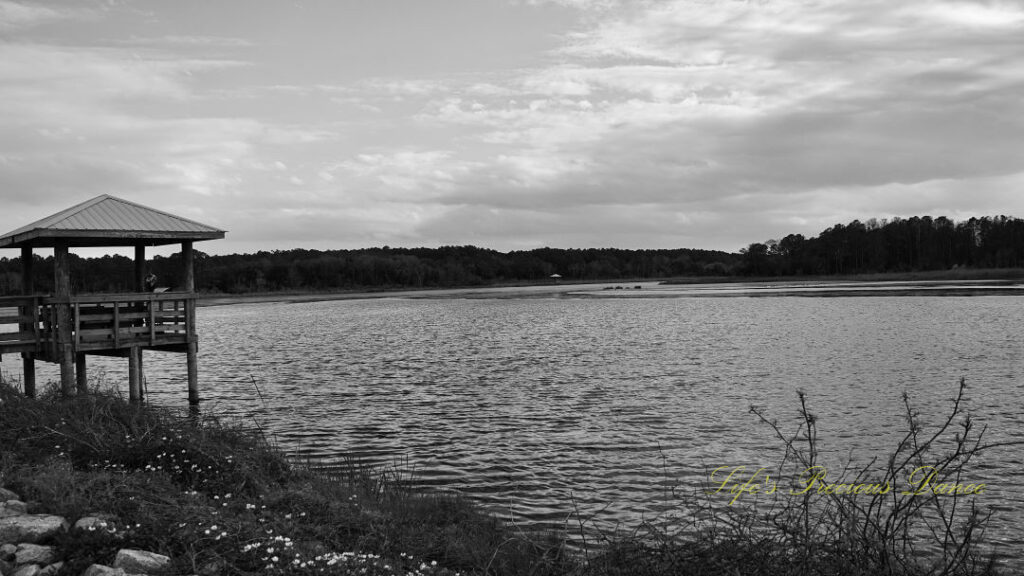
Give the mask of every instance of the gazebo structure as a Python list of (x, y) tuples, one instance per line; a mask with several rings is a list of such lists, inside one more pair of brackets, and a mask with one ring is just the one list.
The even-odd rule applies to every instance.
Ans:
[[(129, 398), (134, 402), (142, 401), (143, 349), (185, 353), (187, 358), (188, 400), (192, 406), (199, 403), (193, 242), (224, 238), (225, 231), (104, 194), (0, 236), (0, 248), (21, 248), (22, 296), (0, 297), (0, 354), (21, 353), (23, 360), (25, 394), (34, 397), (36, 390), (35, 360), (59, 363), (61, 392), (66, 395), (87, 392), (87, 354), (129, 358)], [(119, 247), (134, 246), (133, 293), (72, 295), (69, 249), (84, 247)], [(181, 244), (181, 275), (178, 291), (145, 291), (146, 246)], [(36, 294), (33, 281), (33, 249), (52, 248), (54, 256), (54, 293)]]

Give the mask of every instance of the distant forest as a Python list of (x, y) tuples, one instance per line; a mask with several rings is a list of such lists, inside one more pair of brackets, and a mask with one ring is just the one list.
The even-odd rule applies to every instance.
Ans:
[[(217, 256), (196, 252), (196, 289), (208, 293), (243, 293), (277, 291), (325, 291), (353, 289), (449, 287), (547, 281), (556, 273), (565, 281), (655, 279), (737, 276), (747, 277), (825, 275), (946, 270), (960, 267), (977, 268), (1024, 267), (1024, 220), (1002, 216), (971, 219), (956, 223), (945, 217), (922, 217), (838, 224), (809, 239), (797, 234), (753, 244), (735, 253), (694, 249), (633, 250), (615, 249), (562, 249), (546, 248), (505, 253), (471, 246), (448, 246), (437, 248), (378, 248), (322, 251), (298, 249)], [(129, 291), (134, 265), (130, 258), (116, 255), (85, 259), (72, 255), (72, 284), (76, 293)], [(175, 288), (179, 277), (179, 254), (153, 258), (146, 267), (159, 276), (158, 284)], [(21, 286), (21, 258), (0, 258), (0, 294), (18, 294)], [(35, 282), (38, 292), (52, 290), (52, 257), (36, 256)]]

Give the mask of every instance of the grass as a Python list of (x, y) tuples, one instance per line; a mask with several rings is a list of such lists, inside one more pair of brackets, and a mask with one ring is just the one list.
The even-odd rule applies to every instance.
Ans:
[[(328, 472), (288, 461), (259, 431), (213, 417), (131, 405), (112, 392), (65, 399), (52, 394), (32, 400), (0, 382), (0, 483), (30, 501), (31, 511), (63, 515), (71, 520), (102, 512), (107, 526), (67, 532), (53, 542), (65, 564), (62, 574), (78, 576), (91, 563), (110, 563), (118, 548), (141, 548), (173, 557), (173, 574), (280, 574), (569, 575), (578, 576), (710, 574), (977, 575), (998, 573), (981, 551), (986, 517), (969, 498), (807, 493), (799, 497), (743, 494), (736, 506), (726, 505), (710, 483), (691, 497), (677, 497), (694, 513), (668, 522), (647, 522), (627, 532), (615, 531), (592, 537), (582, 549), (569, 545), (569, 530), (587, 531), (583, 521), (560, 534), (526, 533), (498, 520), (470, 502), (455, 495), (414, 490), (401, 470), (364, 468), (356, 463)], [(959, 396), (948, 419), (927, 435), (907, 401), (908, 431), (887, 462), (851, 471), (834, 481), (902, 480), (913, 466), (932, 465), (947, 479), (955, 479), (983, 448), (981, 432), (965, 419)], [(776, 472), (778, 479), (818, 464), (817, 423), (801, 396), (799, 426), (793, 435), (755, 408), (754, 415), (777, 434), (788, 453)], [(954, 428), (955, 440), (945, 441)]]

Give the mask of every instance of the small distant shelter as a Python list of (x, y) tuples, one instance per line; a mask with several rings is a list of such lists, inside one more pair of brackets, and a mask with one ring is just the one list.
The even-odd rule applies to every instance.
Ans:
[[(0, 297), (0, 359), (3, 354), (21, 353), (23, 361), (25, 394), (36, 395), (36, 360), (59, 363), (61, 392), (65, 395), (87, 392), (87, 354), (129, 358), (129, 398), (136, 403), (143, 400), (143, 350), (185, 353), (187, 358), (188, 400), (191, 405), (199, 404), (198, 383), (195, 280), (193, 242), (224, 238), (223, 230), (108, 195), (102, 195), (0, 236), (0, 248), (21, 249), (22, 296)], [(130, 284), (133, 292), (110, 294), (72, 294), (69, 251), (73, 248), (134, 246), (134, 272)], [(180, 282), (177, 291), (146, 291), (146, 247), (181, 244)], [(53, 248), (54, 284), (53, 294), (36, 294), (33, 279), (34, 249)]]

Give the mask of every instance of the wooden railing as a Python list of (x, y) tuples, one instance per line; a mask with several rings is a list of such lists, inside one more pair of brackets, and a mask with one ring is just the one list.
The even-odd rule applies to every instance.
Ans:
[(48, 345), (47, 338), (40, 326), (40, 306), (41, 296), (18, 296), (16, 297), (0, 297), (0, 353), (34, 352), (40, 350), (41, 346)]
[(35, 352), (44, 358), (58, 358), (57, 307), (68, 306), (74, 352), (98, 352), (136, 347), (151, 348), (165, 347), (171, 349), (195, 340), (195, 295), (186, 293), (140, 293), (79, 296), (67, 298), (33, 296), (0, 298), (0, 353)]

